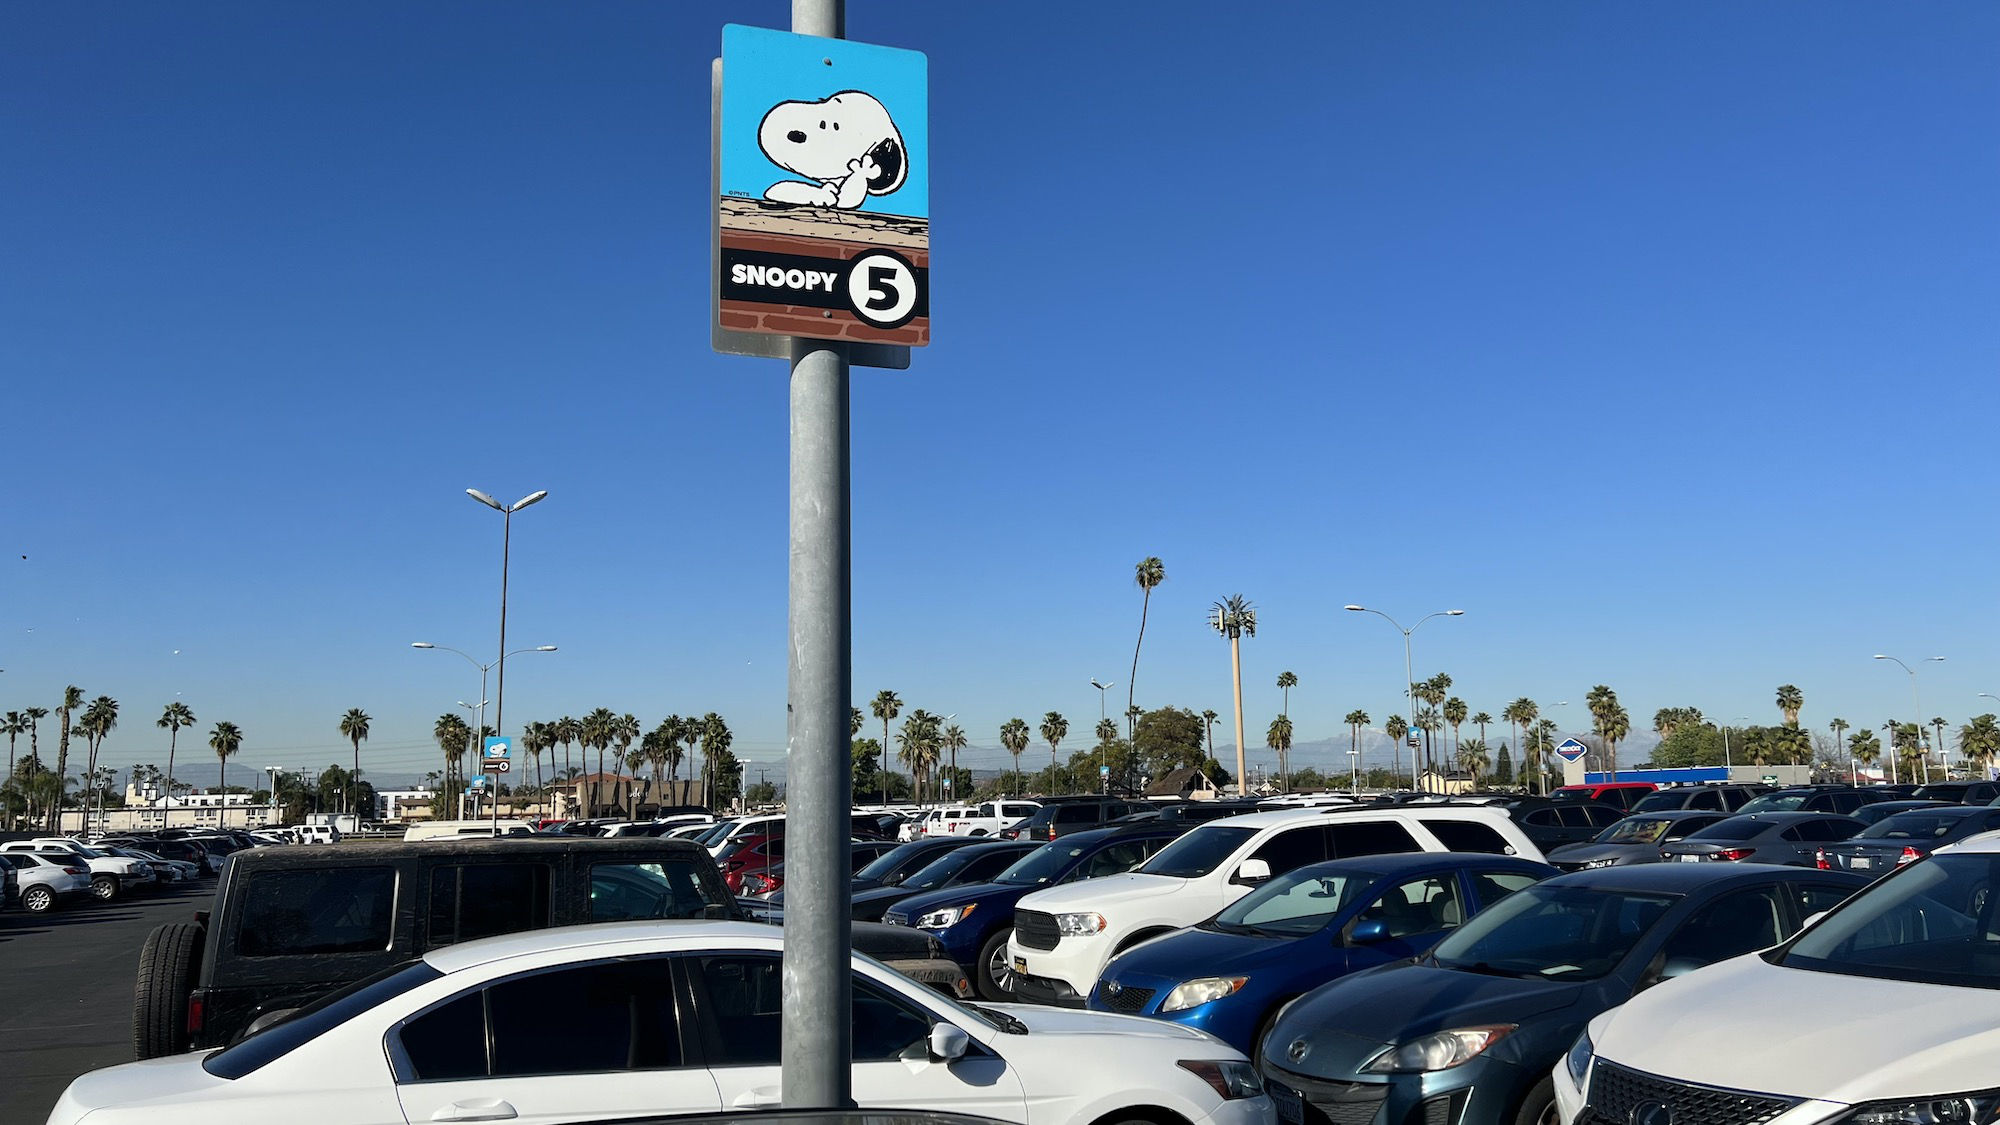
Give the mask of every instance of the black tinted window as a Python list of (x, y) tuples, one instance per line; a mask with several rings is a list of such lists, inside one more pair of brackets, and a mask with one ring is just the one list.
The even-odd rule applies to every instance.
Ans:
[(706, 908), (721, 901), (708, 899), (695, 870), (687, 863), (641, 863), (637, 864), (595, 864), (591, 866), (590, 917), (592, 921), (609, 921), (664, 918), (685, 919), (707, 917)]
[(1337, 823), (1329, 826), (1331, 840), (1332, 858), (1345, 858), (1354, 856), (1414, 852), (1425, 850), (1402, 824), (1394, 821)]
[(1667, 962), (1682, 961), (1705, 965), (1777, 944), (1784, 936), (1784, 919), (1778, 888), (1763, 887), (1725, 895), (1698, 910), (1679, 927), (1668, 941), (1663, 952)]
[(1476, 822), (1440, 819), (1425, 822), (1425, 826), (1449, 851), (1495, 854), (1509, 854), (1509, 846), (1504, 838), (1490, 826)]
[(1018, 850), (1006, 849), (997, 849), (992, 853), (980, 854), (966, 864), (955, 881), (965, 884), (990, 882), (1026, 853)]
[(423, 1082), (485, 1077), (487, 1070), (483, 993), (476, 991), (455, 999), (407, 1022), (397, 1035), (409, 1064), (412, 1078)]
[(213, 1076), (231, 1080), (243, 1077), (350, 1019), (416, 987), (442, 977), (442, 973), (426, 963), (419, 961), (398, 965), (331, 992), (307, 1004), (292, 1016), (203, 1059), (202, 1067)]
[(774, 956), (747, 956), (701, 957), (693, 982), (703, 1001), (696, 1007), (702, 1018), (711, 1065), (778, 1065), (780, 1060), (781, 1014), (780, 959)]
[(1519, 818), (1523, 824), (1538, 827), (1555, 827), (1561, 825), (1555, 809), (1549, 808), (1531, 810)]
[(1308, 864), (1323, 862), (1329, 858), (1325, 831), (1322, 826), (1314, 825), (1280, 832), (1265, 842), (1250, 857), (1265, 860), (1272, 875), (1282, 874)]
[(1093, 805), (1066, 805), (1058, 808), (1055, 819), (1058, 824), (1096, 823), (1100, 819), (1101, 806)]
[[(496, 984), (486, 991), (495, 1076), (523, 1076), (674, 1067), (682, 1062), (667, 961), (661, 957), (634, 961), (605, 963), (530, 975)], [(550, 1018), (560, 1012), (561, 1033), (551, 1034)]]
[(931, 1022), (929, 1018), (913, 1011), (900, 999), (862, 979), (856, 979), (853, 984), (852, 1054), (855, 1061), (893, 1060), (917, 1045), (927, 1042)]
[(396, 871), (389, 867), (339, 867), (256, 873), (241, 885), (241, 920), (237, 937), (237, 951), (247, 957), (388, 950), (392, 931)]
[(1692, 809), (1713, 810), (1719, 810), (1723, 808), (1723, 795), (1714, 791), (1704, 790), (1691, 795), (1685, 807)]
[(549, 921), (550, 866), (540, 863), (460, 865), (435, 868), (431, 880), (429, 942), (432, 947), (506, 933), (547, 927)]
[(1579, 805), (1566, 805), (1554, 809), (1562, 826), (1574, 828), (1585, 828), (1594, 827), (1587, 807)]

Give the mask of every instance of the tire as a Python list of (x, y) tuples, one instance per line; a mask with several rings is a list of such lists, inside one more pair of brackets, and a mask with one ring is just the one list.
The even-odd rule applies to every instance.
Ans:
[(120, 893), (120, 886), (116, 877), (108, 875), (94, 875), (91, 879), (89, 890), (92, 896), (101, 902), (111, 902), (117, 899)]
[(990, 936), (982, 946), (971, 974), (976, 994), (990, 1002), (1007, 1002), (1015, 999), (1011, 991), (1000, 986), (1001, 974), (1008, 974), (1007, 949), (1013, 928), (1007, 927)]
[(1545, 1076), (1529, 1089), (1514, 1117), (1514, 1125), (1557, 1125), (1559, 1118), (1554, 1096), (1552, 1076)]
[(22, 892), (20, 901), (24, 909), (31, 913), (45, 913), (54, 907), (56, 900), (55, 893), (45, 886), (32, 886)]
[(139, 1060), (182, 1053), (190, 1048), (186, 1024), (188, 999), (198, 979), (206, 928), (198, 922), (162, 924), (151, 932), (142, 947), (134, 996), (133, 1037), (135, 1052)]

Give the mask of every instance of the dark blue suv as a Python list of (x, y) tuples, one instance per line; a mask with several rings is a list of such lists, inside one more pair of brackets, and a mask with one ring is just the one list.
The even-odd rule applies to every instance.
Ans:
[(1096, 829), (1064, 835), (1027, 854), (990, 883), (958, 886), (915, 896), (895, 904), (882, 916), (885, 923), (923, 928), (943, 941), (947, 955), (964, 969), (982, 998), (993, 1001), (1011, 1000), (1006, 954), (1016, 903), (1028, 893), (1054, 885), (1129, 871), (1192, 827), (1141, 823), (1125, 827)]

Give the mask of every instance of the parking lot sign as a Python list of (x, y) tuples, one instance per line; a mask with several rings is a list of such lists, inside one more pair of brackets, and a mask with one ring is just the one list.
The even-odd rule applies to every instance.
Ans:
[(484, 739), (482, 753), (481, 768), (483, 772), (498, 774), (510, 772), (511, 740), (504, 737), (489, 736)]

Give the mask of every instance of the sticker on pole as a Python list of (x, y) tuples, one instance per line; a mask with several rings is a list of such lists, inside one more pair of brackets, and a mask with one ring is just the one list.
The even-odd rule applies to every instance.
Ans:
[(1555, 753), (1566, 762), (1574, 763), (1584, 758), (1588, 752), (1588, 746), (1574, 738), (1568, 738), (1555, 748)]
[(511, 741), (504, 737), (487, 736), (483, 741), (481, 768), (483, 772), (494, 773), (510, 773)]
[(716, 348), (723, 351), (748, 351), (730, 343), (730, 334), (796, 336), (906, 346), (929, 344), (927, 57), (918, 52), (740, 25), (724, 26), (722, 80), (716, 139)]

